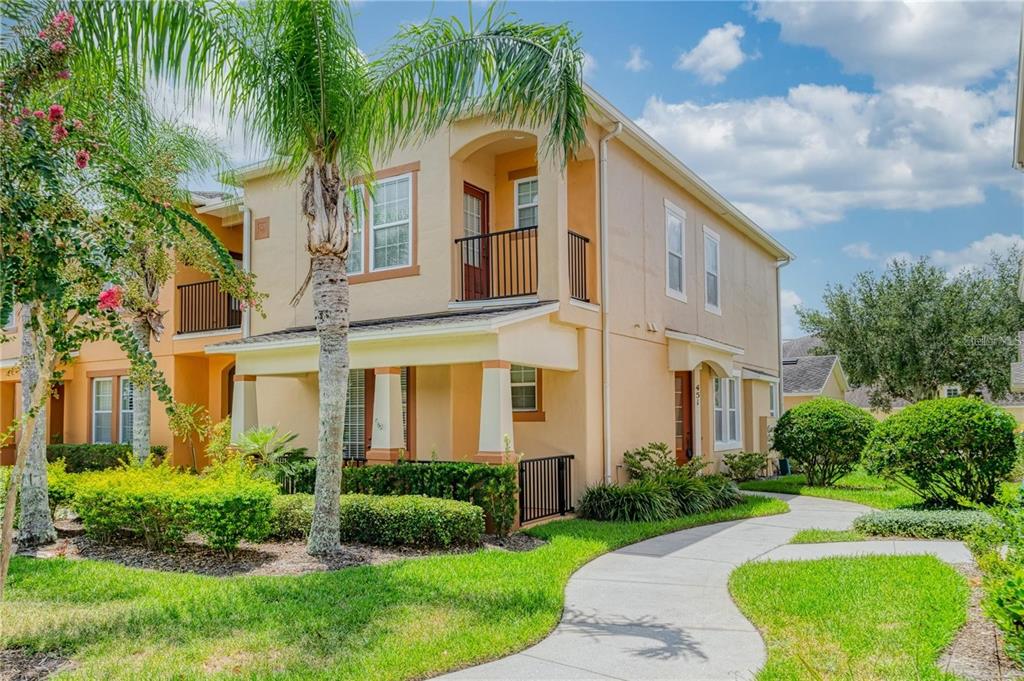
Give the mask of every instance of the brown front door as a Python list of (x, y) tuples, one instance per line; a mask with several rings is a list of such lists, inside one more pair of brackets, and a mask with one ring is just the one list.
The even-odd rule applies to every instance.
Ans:
[(464, 237), (470, 237), (461, 243), (461, 250), (463, 285), (463, 300), (475, 300), (490, 298), (489, 241), (486, 236), (489, 232), (489, 197), (487, 192), (469, 183), (464, 183), (463, 209)]
[(47, 407), (48, 435), (47, 444), (53, 444), (63, 443), (64, 423), (64, 402), (65, 388), (63, 382), (56, 384), (53, 389)]
[(686, 463), (693, 458), (693, 427), (692, 372), (688, 371), (675, 373), (675, 450), (677, 463), (681, 465)]

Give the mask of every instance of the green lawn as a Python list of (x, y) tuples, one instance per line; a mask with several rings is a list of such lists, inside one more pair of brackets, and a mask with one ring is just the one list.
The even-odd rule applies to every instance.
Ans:
[(804, 561), (749, 563), (738, 568), (731, 576), (730, 588), (741, 610), (755, 623), (762, 633), (768, 649), (768, 662), (756, 678), (760, 681), (787, 681), (845, 679), (889, 681), (899, 679), (950, 680), (957, 678), (936, 668), (935, 661), (965, 620), (968, 588), (962, 575), (931, 556), (872, 556)]
[(832, 487), (808, 486), (804, 475), (789, 475), (770, 480), (758, 480), (741, 483), (740, 487), (745, 490), (783, 493), (821, 497), (838, 500), (854, 502), (881, 509), (889, 509), (918, 505), (923, 500), (912, 492), (891, 482), (857, 470), (843, 477)]
[(0, 607), (0, 647), (21, 647), (36, 651), (63, 651), (79, 664), (66, 678), (194, 678), (207, 675), (252, 678), (410, 679), (509, 654), (546, 635), (561, 616), (565, 583), (572, 572), (600, 553), (656, 535), (701, 524), (787, 512), (788, 506), (777, 500), (749, 498), (734, 508), (655, 523), (602, 523), (578, 520), (555, 521), (529, 531), (551, 542), (530, 552), (480, 551), (293, 577), (242, 577), (218, 578), (135, 570), (104, 562), (14, 558), (11, 568), (8, 596)]
[(865, 534), (852, 530), (835, 530), (812, 528), (798, 531), (791, 540), (793, 544), (816, 543), (863, 541), (869, 539)]

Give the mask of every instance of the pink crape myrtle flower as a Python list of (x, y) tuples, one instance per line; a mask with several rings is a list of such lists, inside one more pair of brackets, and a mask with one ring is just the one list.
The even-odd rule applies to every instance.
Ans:
[(80, 169), (84, 169), (88, 166), (90, 158), (89, 152), (81, 148), (76, 154), (75, 159), (76, 166)]
[(39, 119), (42, 119), (46, 117), (46, 113), (41, 110), (37, 110), (33, 112), (34, 116)]
[(66, 50), (66, 46), (64, 42), (58, 40), (53, 42), (50, 46), (51, 52), (58, 54), (62, 53)]
[(54, 17), (51, 23), (51, 26), (60, 31), (65, 35), (71, 34), (75, 24), (75, 17), (65, 10), (60, 10)]
[(98, 307), (101, 310), (116, 310), (121, 307), (122, 297), (122, 291), (121, 287), (115, 285), (106, 289), (99, 294)]
[(49, 121), (54, 123), (59, 122), (63, 119), (65, 110), (64, 107), (58, 104), (52, 104), (49, 108), (48, 114)]
[(69, 70), (65, 69), (58, 72), (56, 75), (58, 79), (65, 80), (70, 79), (71, 75)]
[(68, 132), (62, 125), (58, 124), (53, 128), (52, 135), (52, 140), (54, 143), (58, 143), (64, 140), (68, 136)]
[(74, 119), (73, 122), (73, 126), (75, 130), (79, 130), (82, 129), (83, 125), (82, 121), (78, 119)]

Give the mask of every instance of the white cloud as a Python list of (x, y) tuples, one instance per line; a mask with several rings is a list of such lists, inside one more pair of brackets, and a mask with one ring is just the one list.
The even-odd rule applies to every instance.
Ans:
[(584, 79), (588, 79), (594, 76), (598, 68), (598, 63), (595, 57), (588, 52), (584, 52), (583, 69), (583, 75)]
[(1009, 235), (1000, 233), (993, 233), (971, 243), (964, 248), (956, 251), (934, 250), (929, 254), (933, 263), (945, 268), (953, 275), (967, 270), (984, 267), (995, 253), (1005, 254), (1013, 248), (1024, 249), (1024, 237), (1018, 234)]
[(1018, 2), (761, 2), (753, 10), (759, 21), (775, 21), (781, 26), (780, 37), (785, 42), (823, 48), (840, 61), (848, 72), (870, 74), (882, 86), (898, 83), (923, 83), (948, 86), (973, 83), (996, 73), (1016, 60), (1021, 10)]
[(641, 72), (650, 68), (651, 62), (645, 58), (643, 48), (636, 46), (630, 46), (630, 58), (625, 64), (626, 69), (632, 72)]
[(673, 68), (689, 71), (698, 75), (703, 82), (710, 84), (717, 84), (724, 81), (727, 74), (742, 64), (747, 58), (740, 45), (740, 40), (745, 34), (744, 27), (728, 22), (722, 26), (711, 29), (691, 51), (681, 54)]
[(799, 319), (796, 313), (796, 307), (802, 305), (803, 302), (801, 298), (795, 291), (788, 289), (781, 289), (780, 294), (780, 303), (782, 310), (782, 334), (783, 338), (794, 338), (800, 335)]
[(848, 256), (854, 258), (870, 260), (875, 260), (877, 256), (872, 249), (870, 243), (862, 241), (848, 244), (842, 247), (842, 252)]
[(841, 86), (799, 85), (782, 96), (704, 104), (687, 101), (671, 103), (655, 97), (648, 100), (638, 123), (760, 224), (775, 231), (841, 220), (847, 211), (859, 208), (926, 210), (982, 203), (986, 188), (999, 187), (1024, 196), (1024, 176), (1010, 169), (1008, 151), (1013, 132), (1013, 80), (1008, 76), (989, 90), (919, 85), (894, 86), (875, 93), (853, 92)]

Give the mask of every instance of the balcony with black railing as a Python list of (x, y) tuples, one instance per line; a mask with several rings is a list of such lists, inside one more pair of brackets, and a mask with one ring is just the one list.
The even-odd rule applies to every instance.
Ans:
[(239, 301), (220, 289), (217, 281), (204, 281), (177, 286), (177, 334), (209, 332), (222, 330), (227, 331), (240, 328), (242, 313)]

